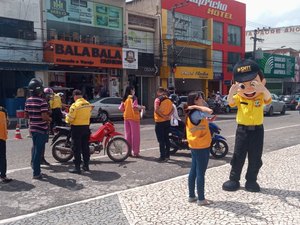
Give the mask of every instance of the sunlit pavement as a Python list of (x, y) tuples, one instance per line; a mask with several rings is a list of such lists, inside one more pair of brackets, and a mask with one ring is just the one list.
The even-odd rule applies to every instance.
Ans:
[(251, 193), (244, 190), (244, 173), (241, 182), (241, 189), (236, 192), (226, 192), (221, 189), (223, 182), (227, 180), (230, 168), (229, 164), (219, 167), (209, 168), (206, 174), (206, 197), (215, 203), (207, 207), (199, 206), (195, 203), (188, 203), (187, 198), (187, 175), (175, 178), (161, 182), (117, 192), (106, 195), (84, 200), (66, 205), (44, 210), (38, 212), (0, 221), (0, 224), (59, 224), (63, 225), (70, 224), (163, 224), (285, 224), (300, 224), (300, 173), (298, 172), (300, 168), (300, 145), (295, 146), (265, 154), (263, 157), (264, 164), (259, 175), (259, 182), (261, 186), (261, 192), (257, 193)]

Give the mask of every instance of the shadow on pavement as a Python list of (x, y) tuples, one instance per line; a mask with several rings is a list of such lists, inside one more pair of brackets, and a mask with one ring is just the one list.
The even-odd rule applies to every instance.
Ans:
[(266, 222), (268, 222), (266, 219), (261, 216), (259, 216), (255, 215), (261, 212), (259, 210), (254, 208), (253, 205), (258, 205), (255, 203), (243, 203), (235, 201), (214, 201), (214, 204), (205, 207), (207, 207), (217, 209), (221, 209), (225, 211), (232, 213), (238, 218), (250, 217), (254, 219)]
[[(294, 191), (278, 189), (268, 188), (261, 188), (261, 193), (266, 195), (270, 195), (278, 197), (281, 201), (289, 205), (297, 208), (300, 209), (300, 204), (299, 206), (300, 198), (300, 191)], [(298, 200), (298, 204), (293, 204), (290, 200), (289, 202), (288, 198), (295, 198)]]
[(31, 184), (27, 183), (26, 182), (14, 179), (14, 180), (9, 183), (5, 184), (0, 184), (0, 191), (13, 192), (21, 192), (33, 190), (31, 189), (35, 188), (35, 186)]
[(116, 180), (120, 178), (121, 178), (121, 176), (120, 174), (116, 172), (105, 171), (93, 170), (89, 171), (91, 172), (84, 172), (82, 175), (86, 176), (95, 181), (104, 182), (108, 182)]
[(74, 179), (69, 178), (65, 179), (60, 179), (46, 174), (44, 175), (45, 179), (42, 181), (49, 182), (51, 184), (73, 191), (77, 191), (83, 189), (84, 187), (85, 186), (81, 184), (77, 184), (77, 181)]

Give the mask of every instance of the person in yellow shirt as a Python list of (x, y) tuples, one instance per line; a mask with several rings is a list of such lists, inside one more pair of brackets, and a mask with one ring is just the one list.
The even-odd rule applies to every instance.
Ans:
[(56, 126), (62, 126), (62, 117), (63, 119), (62, 110), (63, 104), (61, 98), (61, 96), (57, 93), (53, 93), (49, 101), (49, 104), (51, 112), (52, 121), (50, 125), (50, 134), (53, 134), (53, 128)]
[(239, 189), (240, 185), (240, 177), (247, 154), (248, 156), (248, 167), (246, 177), (245, 189), (250, 192), (260, 192), (260, 187), (257, 181), (257, 177), (262, 164), (262, 159), (264, 135), (263, 119), (264, 117), (264, 104), (271, 104), (271, 95), (267, 88), (265, 87), (266, 81), (258, 65), (255, 61), (248, 59), (244, 59), (235, 64), (233, 71), (235, 84), (232, 85), (229, 91), (228, 100), (230, 107), (237, 106), (238, 109), (236, 119), (238, 125), (236, 130), (234, 151), (231, 163), (232, 168), (230, 173), (229, 180), (223, 184), (223, 190), (230, 191), (235, 191)]
[[(209, 128), (209, 123), (206, 116), (212, 114), (213, 110), (207, 107), (204, 98), (204, 94), (201, 92), (191, 92), (188, 96), (187, 100), (186, 121), (186, 134), (189, 147), (191, 151), (192, 159), (192, 163), (188, 179), (189, 197), (188, 201), (191, 202), (197, 201), (198, 205), (204, 206), (213, 203), (206, 199), (204, 194), (205, 178), (205, 174), (208, 164), (210, 152), (210, 148), (212, 139), (211, 134)], [(197, 191), (198, 197), (196, 197), (195, 192), (195, 183), (197, 183)]]
[(81, 167), (80, 169), (81, 161), (81, 154), (82, 152), (83, 164), (82, 170), (89, 171), (89, 163), (90, 159), (89, 146), (89, 142), (88, 144), (90, 133), (90, 129), (89, 129), (92, 106), (88, 101), (84, 99), (80, 90), (76, 89), (73, 92), (73, 97), (75, 102), (70, 106), (69, 112), (66, 116), (66, 123), (70, 124), (71, 126), (72, 149), (74, 154), (74, 160), (75, 168), (68, 171), (71, 173), (81, 174)]
[(6, 149), (7, 131), (7, 127), (9, 122), (6, 109), (4, 107), (0, 106), (0, 178), (2, 183), (7, 183), (12, 181), (12, 179), (11, 179), (6, 176), (7, 168)]

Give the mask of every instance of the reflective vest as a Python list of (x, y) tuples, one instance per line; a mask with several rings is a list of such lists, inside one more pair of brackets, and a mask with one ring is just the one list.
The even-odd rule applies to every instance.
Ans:
[(7, 121), (8, 123), (7, 118), (7, 112), (4, 108), (0, 106), (0, 139), (5, 141), (6, 139), (7, 141)]
[(211, 143), (211, 134), (209, 128), (208, 120), (207, 119), (203, 119), (198, 123), (200, 124), (194, 124), (191, 122), (190, 115), (193, 111), (191, 111), (186, 121), (186, 132), (188, 143), (190, 148), (195, 149), (202, 149), (210, 147)]
[[(160, 103), (159, 105), (159, 109), (163, 115), (169, 115), (173, 109), (173, 104), (171, 100), (166, 96), (159, 96)], [(155, 112), (154, 113), (154, 118), (155, 122), (163, 122), (168, 120), (164, 118), (159, 115)]]
[(133, 104), (134, 104), (134, 100), (132, 95), (129, 95), (127, 99), (125, 100), (124, 105), (124, 110), (123, 117), (124, 115), (124, 120), (129, 120), (140, 121), (140, 115), (138, 110), (136, 109), (134, 109)]

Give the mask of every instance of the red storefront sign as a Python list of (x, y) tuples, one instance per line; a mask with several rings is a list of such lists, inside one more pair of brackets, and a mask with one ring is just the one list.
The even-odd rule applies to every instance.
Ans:
[(162, 0), (162, 8), (164, 9), (171, 10), (174, 6), (177, 12), (197, 17), (206, 18), (212, 18), (218, 21), (221, 21), (242, 26), (246, 25), (245, 24), (246, 4), (237, 1), (227, 0), (189, 0), (185, 1), (181, 0)]
[(97, 45), (82, 43), (72, 42), (57, 40), (54, 40), (47, 42), (46, 47), (44, 53), (44, 60), (47, 62), (53, 63), (57, 65), (79, 66), (88, 67), (116, 68), (122, 68), (122, 48), (118, 47)]

